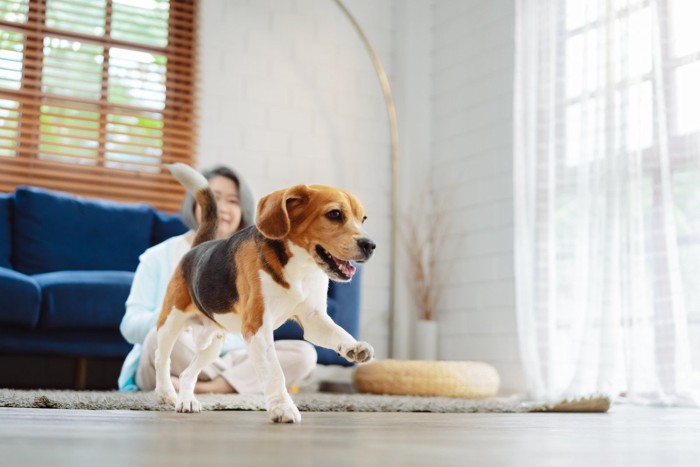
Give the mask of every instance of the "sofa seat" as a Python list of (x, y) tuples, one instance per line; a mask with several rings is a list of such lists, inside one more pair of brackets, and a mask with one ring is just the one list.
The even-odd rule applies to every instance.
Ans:
[(31, 276), (41, 288), (41, 317), (39, 321), (39, 328), (48, 330), (73, 329), (118, 329), (124, 313), (124, 304), (128, 296), (134, 273), (126, 271), (59, 271)]
[(41, 298), (41, 290), (39, 284), (31, 277), (7, 268), (0, 267), (0, 297), (2, 297), (2, 306), (0, 306), (0, 323), (10, 325), (31, 328), (35, 327), (39, 321)]

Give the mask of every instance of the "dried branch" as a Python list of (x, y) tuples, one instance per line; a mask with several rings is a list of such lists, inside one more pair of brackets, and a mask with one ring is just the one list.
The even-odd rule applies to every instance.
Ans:
[(409, 268), (407, 276), (410, 292), (418, 310), (419, 318), (425, 320), (436, 320), (438, 307), (444, 291), (447, 276), (452, 260), (441, 261), (440, 254), (443, 250), (451, 225), (444, 199), (439, 197), (432, 191), (421, 197), (416, 209), (409, 214), (404, 216), (403, 235), (403, 243), (406, 250)]

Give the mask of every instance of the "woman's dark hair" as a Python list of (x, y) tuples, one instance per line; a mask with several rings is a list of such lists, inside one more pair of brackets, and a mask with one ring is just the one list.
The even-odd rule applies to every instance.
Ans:
[[(207, 170), (203, 171), (202, 174), (207, 180), (211, 180), (214, 176), (220, 176), (230, 179), (235, 185), (239, 193), (239, 197), (241, 200), (241, 220), (239, 225), (239, 229), (243, 228), (249, 225), (250, 220), (246, 218), (247, 216), (246, 209), (243, 209), (243, 196), (241, 184), (237, 175), (229, 168), (223, 165), (219, 165)], [(195, 230), (199, 227), (194, 214), (196, 203), (193, 196), (188, 191), (183, 201), (181, 209), (181, 216), (184, 223), (190, 228)]]

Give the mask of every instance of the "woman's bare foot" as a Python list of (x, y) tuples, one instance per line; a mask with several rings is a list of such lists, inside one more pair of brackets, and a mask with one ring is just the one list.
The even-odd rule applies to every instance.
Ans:
[[(235, 389), (222, 377), (219, 376), (210, 381), (196, 381), (194, 392), (199, 394), (206, 393), (217, 393), (221, 394), (230, 393), (236, 393)], [(175, 388), (175, 390), (179, 392), (179, 378), (175, 376), (171, 376), (171, 379)]]
[(195, 393), (214, 393), (221, 394), (232, 393), (236, 392), (223, 377), (219, 376), (214, 379), (209, 381), (198, 381), (195, 386)]

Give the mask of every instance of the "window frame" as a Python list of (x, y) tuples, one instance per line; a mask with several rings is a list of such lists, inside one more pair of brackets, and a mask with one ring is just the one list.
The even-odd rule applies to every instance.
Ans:
[[(557, 187), (562, 192), (573, 191), (578, 172), (588, 165), (594, 164), (597, 160), (581, 160), (571, 163), (567, 160), (566, 118), (568, 109), (577, 103), (583, 102), (592, 97), (603, 97), (607, 89), (599, 88), (592, 92), (584, 90), (577, 96), (566, 97), (566, 79), (556, 81), (554, 93), (557, 104), (555, 108), (556, 135), (563, 135), (557, 139), (555, 146), (558, 155), (556, 159)], [(688, 53), (682, 56), (674, 57), (671, 50), (672, 39), (669, 25), (670, 17), (667, 2), (659, 2), (657, 6), (659, 16), (664, 19), (660, 22), (661, 48), (660, 53), (662, 80), (666, 83), (673, 82), (678, 69), (683, 66), (700, 61), (700, 50)], [(668, 136), (668, 145), (672, 154), (669, 161), (671, 175), (698, 166), (697, 155), (684, 153), (682, 149), (690, 146), (689, 141), (700, 139), (700, 130), (692, 133), (681, 134), (677, 132), (677, 112), (666, 112), (665, 131)], [(565, 74), (566, 66), (566, 44), (572, 37), (584, 33), (592, 27), (600, 29), (605, 27), (606, 19), (600, 17), (592, 21), (586, 20), (582, 25), (572, 29), (567, 29), (566, 20), (566, 6), (558, 10), (560, 15), (556, 23), (557, 45), (556, 57)], [(660, 149), (660, 139), (657, 125), (652, 125), (653, 133), (651, 145), (640, 150), (644, 177), (649, 180), (653, 187), (661, 186), (659, 170), (655, 163)], [(628, 16), (644, 9), (653, 7), (649, 0), (644, 0), (616, 11), (614, 20)], [(658, 103), (654, 96), (653, 69), (635, 79), (634, 84), (650, 82), (652, 86), (652, 115), (658, 114)], [(700, 246), (700, 232), (698, 233), (678, 235), (678, 242), (681, 247), (690, 246)], [(676, 103), (676, 86), (665, 86), (663, 90), (665, 102)], [(690, 324), (700, 324), (700, 306), (688, 309), (688, 320)], [(653, 204), (658, 205), (663, 195), (659, 189), (652, 189)], [(631, 85), (628, 80), (613, 84), (615, 89), (627, 89)], [(614, 115), (607, 109), (605, 115), (606, 122), (612, 122)], [(655, 210), (653, 223), (661, 222), (659, 210)], [(622, 152), (616, 151), (613, 157), (625, 157)], [(657, 243), (662, 240), (654, 236), (650, 241)], [(564, 322), (560, 326), (568, 327)], [(609, 109), (613, 106), (605, 106)]]

